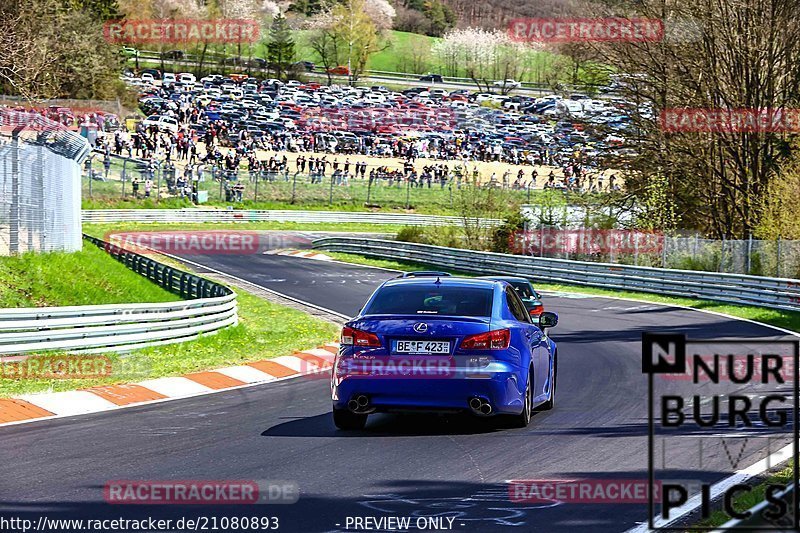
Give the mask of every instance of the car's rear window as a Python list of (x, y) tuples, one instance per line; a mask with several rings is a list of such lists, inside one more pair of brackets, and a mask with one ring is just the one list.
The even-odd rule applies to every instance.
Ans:
[(448, 315), (479, 317), (491, 316), (493, 293), (491, 288), (440, 286), (432, 284), (423, 286), (401, 285), (383, 287), (364, 311), (366, 315), (383, 314)]

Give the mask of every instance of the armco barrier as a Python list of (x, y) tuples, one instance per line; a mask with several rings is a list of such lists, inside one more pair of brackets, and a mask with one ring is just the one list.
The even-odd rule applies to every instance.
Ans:
[[(199, 209), (190, 208), (186, 209), (130, 209), (84, 210), (82, 214), (82, 223), (108, 223), (129, 222), (152, 223), (224, 223), (247, 222), (293, 222), (316, 223), (360, 223), (426, 226), (458, 225), (466, 223), (464, 218), (455, 216), (421, 215), (398, 213), (348, 212), (285, 210), (245, 210)], [(473, 225), (496, 225), (503, 222), (497, 219), (473, 219), (466, 220)]]
[(325, 250), (358, 254), (380, 258), (414, 262), (468, 273), (517, 275), (544, 282), (564, 283), (709, 300), (776, 309), (800, 311), (800, 280), (695, 271), (677, 270), (602, 263), (584, 262), (503, 254), (391, 241), (338, 237), (314, 240), (313, 247)]
[(106, 250), (114, 257), (133, 270), (186, 299), (178, 302), (98, 305), (63, 307), (0, 309), (0, 354), (15, 354), (55, 350), (90, 352), (126, 351), (144, 347), (186, 341), (206, 333), (210, 333), (237, 323), (237, 309), (236, 294), (226, 287), (89, 236), (84, 236), (88, 241)]

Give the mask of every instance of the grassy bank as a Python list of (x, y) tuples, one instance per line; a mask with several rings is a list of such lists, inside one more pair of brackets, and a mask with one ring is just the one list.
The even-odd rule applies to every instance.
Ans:
[[(766, 488), (771, 485), (777, 485), (786, 486), (793, 482), (793, 467), (791, 462), (786, 466), (770, 476), (762, 483), (756, 485), (752, 491), (741, 494), (734, 499), (733, 506), (736, 511), (743, 512), (751, 508), (764, 500)], [(730, 520), (730, 516), (721, 510), (718, 510), (712, 513), (710, 517), (699, 522), (686, 530), (693, 533), (704, 531), (708, 531), (708, 528), (719, 527)]]
[(379, 234), (395, 234), (403, 227), (399, 225), (382, 225), (363, 223), (313, 223), (291, 222), (253, 222), (231, 223), (180, 223), (172, 224), (150, 223), (136, 223), (125, 222), (109, 224), (83, 224), (83, 231), (90, 235), (101, 238), (110, 233), (138, 231), (170, 231), (193, 230), (270, 231), (308, 231), (345, 232)]
[(181, 299), (130, 270), (94, 245), (84, 243), (83, 251), (75, 253), (54, 253), (40, 254), (28, 253), (16, 256), (0, 257), (0, 308), (34, 307), (177, 301)]
[[(383, 183), (370, 186), (362, 181), (353, 181), (347, 186), (336, 186), (331, 190), (329, 183), (313, 185), (299, 180), (294, 188), (292, 181), (259, 182), (258, 190), (252, 182), (244, 181), (243, 202), (227, 202), (218, 182), (204, 181), (199, 188), (208, 192), (208, 201), (199, 207), (208, 208), (260, 209), (265, 210), (276, 209), (346, 211), (412, 212), (422, 214), (457, 215), (466, 195), (483, 197), (490, 194), (486, 189), (469, 189), (464, 185), (460, 191), (456, 186), (443, 188), (433, 182), (431, 187), (388, 186)], [(141, 190), (139, 199), (132, 198), (131, 185), (127, 183), (123, 194), (122, 181), (110, 180), (106, 182), (92, 181), (90, 190), (88, 178), (84, 177), (82, 181), (82, 209), (119, 209), (196, 207), (190, 201), (176, 197), (143, 198)], [(565, 206), (571, 198), (561, 192), (554, 193), (533, 188), (530, 192), (523, 190), (492, 191), (492, 195), (501, 193), (507, 196), (510, 210), (517, 204), (530, 203), (557, 206)], [(162, 181), (162, 192), (166, 193), (165, 185)]]
[[(575, 285), (545, 283), (532, 279), (533, 283), (537, 289), (545, 291), (579, 293), (592, 295), (632, 299), (642, 301), (676, 305), (717, 312), (740, 318), (752, 320), (794, 331), (800, 332), (800, 313), (747, 306), (741, 306), (710, 301), (685, 298), (663, 296), (646, 293), (612, 290)], [(401, 270), (430, 269), (437, 269), (436, 265), (428, 265), (364, 257), (357, 255), (325, 251), (325, 254), (342, 261), (358, 264)], [(466, 273), (458, 273), (467, 276), (473, 275)]]
[[(334, 325), (312, 317), (302, 312), (269, 302), (246, 293), (239, 293), (239, 324), (212, 335), (187, 342), (143, 349), (126, 354), (107, 354), (111, 370), (110, 374), (89, 379), (9, 379), (20, 374), (12, 368), (0, 364), (0, 397), (40, 392), (80, 389), (98, 385), (131, 382), (152, 378), (175, 375), (291, 354), (295, 350), (318, 346), (335, 339), (338, 328)], [(122, 303), (179, 301), (179, 297), (163, 289), (127, 268), (96, 246), (84, 242), (84, 250), (76, 253), (27, 254), (11, 257), (0, 257), (0, 307), (61, 306)], [(62, 353), (37, 354), (42, 358), (61, 357)], [(101, 235), (106, 231), (101, 229), (93, 233)]]

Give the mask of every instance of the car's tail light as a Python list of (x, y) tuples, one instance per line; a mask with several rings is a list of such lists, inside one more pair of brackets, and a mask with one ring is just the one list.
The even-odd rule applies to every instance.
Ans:
[(538, 317), (544, 310), (544, 309), (543, 305), (539, 304), (537, 304), (529, 310), (529, 315)]
[(500, 330), (495, 330), (484, 333), (468, 336), (461, 343), (461, 348), (468, 350), (495, 350), (508, 349), (510, 342), (510, 329), (502, 329)]
[(381, 343), (379, 339), (375, 334), (348, 327), (343, 327), (341, 335), (341, 344), (345, 345), (349, 345), (369, 347), (380, 347)]

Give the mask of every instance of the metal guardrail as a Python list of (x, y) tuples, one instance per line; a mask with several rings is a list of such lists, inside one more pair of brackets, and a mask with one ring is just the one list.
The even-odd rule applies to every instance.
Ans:
[(332, 237), (314, 240), (313, 247), (325, 250), (419, 263), (471, 273), (517, 275), (535, 280), (659, 294), (794, 311), (800, 311), (800, 280), (697, 271), (677, 270), (604, 263), (584, 262), (494, 253), (393, 241)]
[(85, 239), (103, 249), (131, 269), (186, 300), (178, 302), (100, 305), (38, 308), (0, 309), (0, 354), (17, 354), (50, 350), (61, 350), (98, 353), (112, 351), (128, 351), (144, 347), (185, 341), (238, 323), (236, 294), (227, 287), (180, 270), (93, 237), (84, 235)]
[[(389, 224), (416, 226), (439, 226), (465, 224), (465, 219), (457, 216), (417, 215), (397, 213), (347, 212), (285, 210), (234, 210), (190, 208), (186, 209), (130, 209), (82, 210), (82, 223), (107, 223), (130, 222), (153, 223), (223, 223), (248, 222), (354, 223)], [(498, 219), (467, 219), (470, 225), (493, 226), (503, 223)]]

